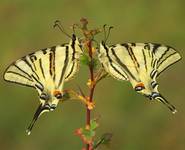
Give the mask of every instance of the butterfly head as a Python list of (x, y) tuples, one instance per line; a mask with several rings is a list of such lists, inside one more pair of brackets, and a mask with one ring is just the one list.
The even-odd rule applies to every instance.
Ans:
[(176, 113), (176, 108), (171, 104), (159, 93), (157, 89), (158, 85), (155, 80), (152, 81), (148, 83), (149, 84), (141, 82), (137, 83), (134, 87), (135, 91), (145, 96), (151, 100), (157, 100), (161, 102), (165, 105), (171, 110), (173, 114)]
[(40, 95), (40, 104), (37, 109), (35, 113), (31, 123), (30, 124), (27, 130), (27, 131), (28, 136), (30, 134), (33, 127), (38, 118), (45, 112), (49, 112), (54, 110), (57, 106), (60, 100), (62, 100), (63, 95), (62, 92), (59, 91), (59, 90), (55, 90), (52, 92), (42, 92)]

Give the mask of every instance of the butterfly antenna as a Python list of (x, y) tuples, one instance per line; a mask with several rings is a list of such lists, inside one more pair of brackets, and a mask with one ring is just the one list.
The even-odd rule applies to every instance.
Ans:
[(104, 38), (104, 42), (106, 39), (106, 28), (107, 24), (104, 24), (103, 26)]
[(77, 26), (78, 28), (78, 24), (74, 24), (73, 23), (72, 28), (74, 35), (76, 31), (75, 30)]
[(79, 24), (75, 23), (72, 25), (73, 33), (77, 32), (76, 31), (76, 29), (82, 29)]
[(105, 39), (105, 44), (108, 39), (110, 34), (111, 29), (113, 29), (113, 26), (110, 26), (108, 30), (108, 33)]
[(54, 23), (53, 27), (55, 28), (58, 27), (60, 31), (70, 38), (72, 38), (64, 29), (64, 27), (62, 25), (60, 20), (56, 20)]

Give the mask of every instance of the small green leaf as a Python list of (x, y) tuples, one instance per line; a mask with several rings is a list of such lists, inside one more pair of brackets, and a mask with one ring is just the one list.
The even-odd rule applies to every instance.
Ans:
[(91, 139), (92, 137), (92, 132), (91, 134), (90, 130), (84, 129), (83, 128), (82, 133), (85, 137), (87, 139)]
[(95, 130), (98, 126), (98, 122), (97, 124), (96, 120), (91, 120), (90, 125), (90, 130)]
[(76, 135), (77, 135), (82, 139), (83, 143), (87, 144), (91, 144), (92, 146), (93, 142), (93, 138), (94, 138), (96, 133), (95, 131), (98, 126), (97, 120), (94, 119), (90, 121), (90, 125), (83, 128), (80, 128), (75, 131)]
[(89, 56), (85, 54), (81, 56), (80, 59), (81, 64), (85, 65), (89, 65)]

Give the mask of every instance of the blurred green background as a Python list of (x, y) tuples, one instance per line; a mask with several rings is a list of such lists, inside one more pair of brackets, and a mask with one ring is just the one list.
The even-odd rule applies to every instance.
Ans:
[[(69, 39), (59, 31), (52, 28), (53, 23), (56, 19), (60, 19), (68, 32), (71, 33), (69, 26), (79, 21), (82, 16), (88, 18), (91, 27), (102, 27), (105, 23), (114, 26), (109, 39), (109, 44), (129, 42), (150, 42), (161, 43), (173, 46), (184, 56), (185, 27), (185, 1), (179, 0), (172, 1), (166, 0), (113, 0), (67, 0), (53, 1), (47, 0), (43, 1), (21, 0), (0, 0), (0, 41), (1, 46), (0, 65), (0, 100), (0, 150), (62, 150), (79, 150), (83, 147), (80, 139), (74, 135), (74, 130), (85, 125), (85, 110), (83, 105), (79, 102), (70, 101), (59, 105), (57, 109), (52, 113), (44, 114), (37, 123), (30, 136), (26, 135), (25, 130), (28, 125), (39, 102), (36, 91), (34, 89), (21, 86), (3, 81), (3, 73), (6, 67), (13, 61), (33, 51), (70, 41)], [(98, 86), (95, 92), (96, 107), (93, 113), (95, 117), (100, 116), (99, 122), (100, 126), (97, 131), (98, 136), (106, 132), (113, 132), (113, 138), (110, 147), (103, 146), (99, 149), (106, 150), (106, 149), (117, 150), (144, 150), (148, 149), (153, 150), (185, 150), (185, 108), (184, 95), (185, 89), (184, 66), (185, 64), (183, 58), (179, 63), (175, 64), (162, 74), (158, 80), (159, 84), (159, 89), (166, 98), (177, 107), (178, 113), (172, 115), (165, 106), (157, 102), (151, 102), (142, 96), (133, 91), (131, 85), (126, 82), (120, 82), (110, 78), (103, 80)], [(76, 88), (78, 83), (82, 88), (86, 88), (87, 68), (81, 65), (80, 72), (75, 79), (65, 84), (66, 88)], [(99, 35), (97, 39), (101, 40), (103, 36)]]

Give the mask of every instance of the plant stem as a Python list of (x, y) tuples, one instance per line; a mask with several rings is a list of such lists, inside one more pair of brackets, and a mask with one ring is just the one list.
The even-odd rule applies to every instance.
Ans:
[[(92, 102), (93, 100), (93, 96), (95, 87), (94, 83), (93, 85), (95, 79), (94, 78), (93, 60), (93, 56), (92, 47), (92, 42), (93, 41), (89, 40), (87, 46), (88, 44), (88, 50), (90, 59), (89, 68), (90, 78), (92, 85), (91, 87), (90, 85), (89, 97), (89, 101)], [(91, 114), (91, 110), (88, 109), (88, 107), (86, 107), (86, 125), (89, 126), (90, 126)], [(89, 143), (88, 145), (87, 143), (86, 150), (91, 150), (90, 147)]]

